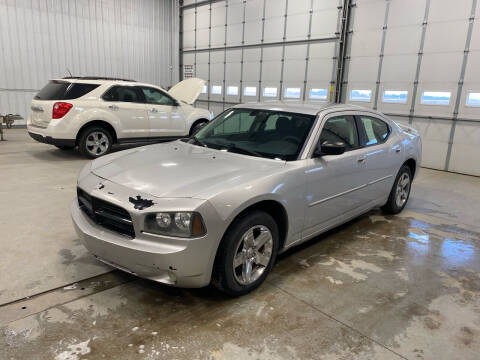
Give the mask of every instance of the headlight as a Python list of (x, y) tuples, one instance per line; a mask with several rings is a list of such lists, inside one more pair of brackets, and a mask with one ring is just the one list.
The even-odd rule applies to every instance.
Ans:
[(144, 232), (152, 233), (161, 235), (183, 237), (187, 238), (203, 236), (206, 232), (206, 230), (201, 215), (195, 212), (161, 212), (147, 215), (145, 219)]

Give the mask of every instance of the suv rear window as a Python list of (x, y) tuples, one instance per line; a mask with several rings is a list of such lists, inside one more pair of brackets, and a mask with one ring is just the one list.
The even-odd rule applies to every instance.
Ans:
[(76, 99), (85, 95), (95, 89), (99, 86), (98, 84), (78, 83), (73, 83), (65, 81), (52, 80), (36, 94), (35, 99), (40, 100), (67, 100)]

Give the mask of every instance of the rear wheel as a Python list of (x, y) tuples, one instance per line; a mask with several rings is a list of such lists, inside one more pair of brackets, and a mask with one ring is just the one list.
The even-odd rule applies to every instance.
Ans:
[(412, 176), (410, 168), (406, 165), (403, 165), (398, 174), (392, 188), (387, 202), (382, 208), (384, 212), (392, 214), (397, 214), (401, 212), (406, 205), (409, 198), (411, 187)]
[(110, 152), (112, 145), (112, 137), (108, 130), (102, 127), (93, 126), (87, 128), (83, 130), (79, 138), (79, 151), (85, 156), (91, 158), (96, 158), (106, 154)]
[(235, 221), (226, 233), (218, 251), (212, 279), (212, 283), (221, 291), (233, 296), (239, 296), (247, 293), (255, 289), (262, 284), (270, 271), (275, 261), (278, 250), (279, 238), (277, 225), (273, 218), (267, 213), (260, 211), (253, 211)]

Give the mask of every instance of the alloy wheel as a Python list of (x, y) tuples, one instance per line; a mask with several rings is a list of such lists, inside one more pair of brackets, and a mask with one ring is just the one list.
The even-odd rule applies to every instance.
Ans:
[(396, 196), (395, 198), (396, 204), (399, 208), (403, 207), (406, 202), (407, 201), (410, 189), (410, 176), (405, 172), (404, 172), (399, 179), (396, 190)]
[(265, 225), (255, 225), (245, 232), (238, 242), (233, 260), (233, 269), (235, 280), (242, 285), (249, 285), (253, 283), (261, 277), (271, 260), (273, 248), (273, 239), (270, 231)]
[(107, 136), (103, 132), (99, 131), (94, 131), (87, 136), (86, 141), (86, 148), (88, 152), (92, 155), (96, 157), (100, 156), (107, 152), (109, 145), (109, 140)]

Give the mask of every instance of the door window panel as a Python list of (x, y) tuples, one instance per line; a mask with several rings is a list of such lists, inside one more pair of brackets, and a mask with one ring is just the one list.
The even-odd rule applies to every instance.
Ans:
[(141, 87), (141, 89), (144, 95), (146, 103), (150, 104), (174, 106), (175, 105), (175, 101), (168, 96), (166, 95), (162, 92), (156, 89), (147, 87)]
[(320, 143), (322, 144), (325, 142), (330, 142), (334, 143), (341, 142), (345, 143), (346, 149), (353, 149), (358, 148), (359, 144), (357, 127), (354, 118), (351, 116), (339, 116), (337, 117), (329, 118), (326, 122), (322, 130), (320, 137)]
[(383, 121), (376, 118), (369, 117), (365, 117), (361, 116), (361, 120), (365, 129), (366, 137), (366, 145), (368, 146), (378, 144), (384, 142), (388, 136), (390, 131), (389, 126)]
[(134, 102), (138, 103), (143, 102), (139, 98), (137, 91), (134, 87), (114, 86), (107, 91), (102, 97), (105, 101), (122, 102)]

